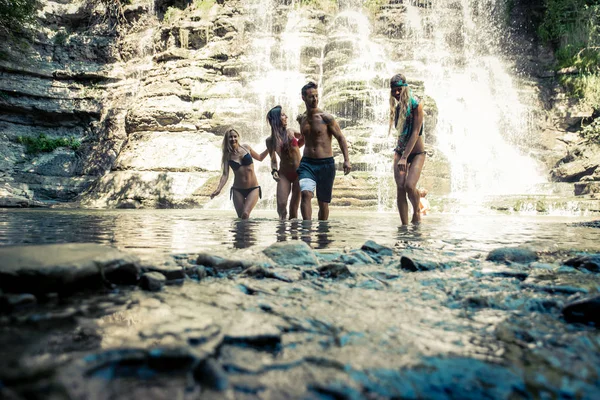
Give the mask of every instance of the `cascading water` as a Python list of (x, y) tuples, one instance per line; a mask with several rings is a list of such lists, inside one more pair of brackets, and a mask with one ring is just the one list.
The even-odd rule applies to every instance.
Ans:
[(439, 111), (437, 130), (437, 145), (447, 158), (451, 169), (451, 188), (454, 195), (467, 196), (494, 194), (498, 195), (531, 193), (537, 185), (545, 181), (540, 167), (523, 151), (530, 137), (528, 109), (519, 99), (517, 87), (501, 57), (498, 43), (502, 31), (493, 17), (503, 13), (504, 2), (493, 0), (484, 1), (464, 0), (450, 4), (446, 1), (432, 0), (426, 9), (411, 5), (407, 6), (413, 19), (422, 16), (420, 21), (409, 25), (412, 32), (409, 36), (423, 69), (420, 73), (424, 81), (427, 94), (435, 99)]
[[(288, 115), (291, 126), (297, 128), (296, 116), (304, 111), (299, 89), (310, 79), (320, 83), (321, 107), (336, 116), (354, 150), (351, 159), (355, 171), (364, 171), (378, 191), (377, 202), (379, 211), (394, 209), (395, 190), (391, 172), (391, 150), (395, 138), (387, 136), (389, 107), (387, 79), (396, 72), (404, 72), (410, 82), (423, 82), (426, 96), (433, 98), (438, 108), (435, 146), (448, 160), (452, 193), (455, 197), (494, 194), (520, 194), (530, 192), (535, 185), (544, 181), (539, 166), (521, 150), (527, 145), (529, 112), (519, 99), (518, 91), (500, 56), (498, 40), (501, 31), (488, 14), (498, 13), (502, 2), (498, 0), (462, 0), (449, 4), (441, 0), (394, 3), (384, 6), (399, 11), (403, 19), (400, 35), (372, 38), (370, 21), (362, 9), (365, 1), (343, 1), (335, 16), (310, 12), (297, 1), (247, 0), (246, 6), (253, 28), (247, 32), (249, 49), (246, 53), (246, 96), (254, 106), (249, 115), (251, 130), (246, 137), (260, 153), (270, 130), (264, 116), (270, 108), (279, 103)], [(257, 169), (265, 197), (261, 207), (274, 208), (274, 184), (266, 167)], [(390, 44), (401, 48), (390, 52)]]

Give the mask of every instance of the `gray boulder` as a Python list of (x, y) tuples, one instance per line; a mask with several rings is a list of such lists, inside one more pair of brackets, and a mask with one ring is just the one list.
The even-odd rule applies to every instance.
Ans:
[(139, 262), (138, 258), (112, 247), (87, 243), (75, 243), (71, 244), (61, 244), (26, 246), (10, 246), (0, 248), (0, 289), (6, 292), (21, 293), (27, 293), (70, 292), (82, 289), (102, 286), (105, 280), (121, 283), (135, 283), (139, 277)]
[(263, 253), (273, 260), (276, 263), (280, 265), (288, 265), (311, 266), (318, 265), (318, 260), (314, 252), (305, 242), (299, 241), (290, 241), (288, 242), (279, 242), (272, 245), (263, 250)]
[(536, 252), (529, 249), (516, 247), (507, 247), (493, 250), (487, 256), (486, 260), (496, 262), (503, 262), (528, 263), (538, 261), (539, 257)]

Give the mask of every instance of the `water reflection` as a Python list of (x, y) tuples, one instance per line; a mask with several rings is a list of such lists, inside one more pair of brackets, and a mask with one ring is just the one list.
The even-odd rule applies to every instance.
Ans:
[(421, 225), (402, 227), (396, 213), (355, 212), (338, 212), (328, 221), (279, 221), (273, 211), (255, 210), (252, 220), (242, 221), (232, 216), (230, 212), (207, 210), (0, 210), (0, 245), (89, 242), (111, 245), (139, 254), (170, 253), (188, 253), (218, 249), (235, 249), (264, 248), (278, 241), (302, 240), (312, 248), (338, 250), (346, 248), (359, 248), (367, 239), (388, 246), (436, 248), (444, 252), (454, 252), (466, 257), (487, 252), (498, 247), (525, 245), (543, 251), (566, 249), (588, 251), (600, 248), (600, 229), (571, 224), (585, 219), (578, 217), (530, 217), (503, 215), (462, 215), (451, 214), (430, 216)]
[(329, 221), (312, 221), (293, 220), (289, 221), (280, 221), (276, 230), (277, 241), (279, 242), (291, 240), (301, 240), (305, 242), (311, 247), (317, 249), (322, 249), (330, 247), (334, 240), (330, 238), (330, 233), (331, 229)]
[(259, 222), (255, 220), (240, 220), (235, 221), (232, 228), (231, 232), (233, 233), (233, 247), (237, 249), (242, 249), (254, 246), (257, 242), (256, 237), (257, 230)]

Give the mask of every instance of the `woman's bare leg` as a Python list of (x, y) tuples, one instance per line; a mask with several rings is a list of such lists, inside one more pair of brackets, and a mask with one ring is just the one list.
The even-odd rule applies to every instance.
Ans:
[(300, 203), (300, 189), (298, 179), (296, 179), (292, 184), (292, 191), (290, 203), (289, 208), (289, 219), (298, 219), (298, 210)]
[(287, 215), (287, 203), (291, 188), (292, 183), (284, 176), (282, 174), (278, 183), (277, 184), (277, 210), (280, 220), (285, 220)]
[(257, 188), (248, 194), (243, 204), (243, 210), (240, 218), (244, 219), (248, 219), (250, 215), (251, 212), (257, 203), (259, 198), (259, 193), (260, 189)]
[(397, 205), (402, 225), (408, 225), (408, 207), (407, 194), (404, 188), (407, 174), (399, 171), (397, 164), (400, 158), (400, 156), (395, 152), (394, 157), (393, 165), (394, 177), (397, 188)]
[(420, 178), (425, 159), (425, 154), (417, 154), (408, 167), (408, 171), (405, 182), (404, 187), (413, 208), (413, 216), (411, 222), (415, 224), (420, 222), (421, 218), (419, 209), (420, 195), (417, 189), (417, 183)]
[(236, 211), (238, 218), (242, 218), (242, 215), (244, 207), (244, 203), (245, 199), (244, 199), (243, 195), (236, 190), (234, 189), (232, 193), (233, 193), (233, 199), (234, 207)]

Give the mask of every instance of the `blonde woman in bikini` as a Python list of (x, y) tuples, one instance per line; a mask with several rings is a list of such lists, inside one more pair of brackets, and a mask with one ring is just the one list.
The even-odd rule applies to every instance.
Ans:
[(407, 197), (410, 202), (413, 210), (412, 223), (417, 224), (421, 221), (421, 215), (419, 211), (420, 194), (417, 189), (417, 183), (421, 175), (426, 155), (423, 138), (423, 120), (424, 116), (423, 107), (418, 98), (412, 95), (404, 75), (398, 74), (392, 77), (390, 81), (390, 118), (388, 136), (393, 127), (397, 134), (397, 144), (394, 150), (394, 176), (397, 187), (397, 204), (402, 224), (408, 225), (408, 204)]
[[(296, 131), (287, 127), (288, 117), (282, 110), (279, 105), (272, 108), (267, 115), (267, 120), (271, 128), (271, 135), (266, 141), (266, 145), (270, 155), (273, 180), (277, 181), (277, 210), (280, 220), (285, 220), (288, 213), (286, 209), (289, 196), (291, 191), (291, 199), (289, 205), (289, 218), (294, 219), (298, 217), (298, 209), (300, 202), (300, 189), (298, 179), (298, 175), (296, 171), (300, 163), (301, 156), (300, 149), (304, 144), (304, 138), (299, 131)], [(279, 169), (277, 163), (277, 155), (279, 158)]]
[(257, 178), (254, 171), (253, 158), (261, 162), (266, 156), (267, 150), (260, 154), (256, 153), (249, 145), (243, 145), (239, 143), (240, 135), (235, 129), (231, 128), (225, 132), (222, 144), (222, 175), (217, 188), (211, 195), (211, 199), (218, 195), (228, 180), (229, 176), (229, 167), (234, 171), (234, 181), (230, 191), (230, 197), (233, 201), (236, 212), (239, 218), (244, 219), (248, 219), (252, 210), (258, 201), (258, 199), (262, 197), (261, 188), (258, 184)]

